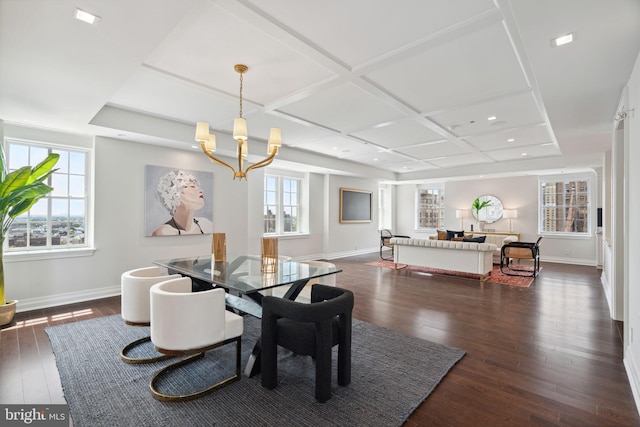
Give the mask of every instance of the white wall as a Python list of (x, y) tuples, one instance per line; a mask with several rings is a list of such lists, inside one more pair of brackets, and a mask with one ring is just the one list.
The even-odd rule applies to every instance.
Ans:
[[(455, 209), (469, 209), (476, 197), (483, 195), (492, 195), (498, 197), (502, 202), (505, 209), (518, 209), (518, 218), (512, 220), (512, 232), (521, 233), (521, 241), (535, 241), (538, 237), (538, 176), (525, 176), (496, 179), (488, 179), (468, 181), (451, 181), (445, 183), (445, 198), (446, 202), (445, 221), (445, 228), (455, 230), (460, 229), (460, 219), (455, 217)], [(541, 243), (541, 257), (543, 261), (569, 263), (595, 266), (597, 257), (596, 239), (595, 235), (589, 238), (577, 237), (545, 237)], [(415, 226), (415, 184), (398, 185), (397, 193), (398, 205), (403, 207), (397, 213), (397, 233), (422, 238), (431, 233), (416, 231)], [(487, 224), (486, 227), (500, 231), (508, 231), (509, 225), (507, 219), (502, 219), (492, 224)], [(593, 173), (592, 178), (592, 200), (596, 200), (597, 178)], [(469, 230), (471, 222), (476, 227), (474, 218), (465, 218), (464, 223), (465, 230)], [(594, 232), (596, 226), (595, 209), (594, 204), (592, 225)]]
[[(368, 179), (330, 175), (324, 178), (328, 193), (328, 208), (326, 225), (328, 232), (329, 240), (325, 242), (326, 252), (334, 257), (357, 253), (364, 253), (379, 249), (380, 236), (378, 229), (377, 208), (378, 182)], [(372, 205), (372, 221), (365, 223), (339, 223), (340, 214), (339, 210), (340, 202), (340, 188), (348, 188), (369, 191), (373, 192)]]
[[(640, 160), (640, 110), (640, 69), (640, 55), (638, 57), (628, 85), (628, 104), (625, 108), (635, 108), (635, 114), (625, 120), (624, 126), (628, 132), (628, 164), (631, 165), (628, 170), (628, 209), (631, 214), (628, 223), (628, 279), (625, 306), (625, 343), (626, 349), (624, 359), (637, 407), (640, 407), (640, 294), (640, 241), (640, 225), (636, 219), (640, 208), (640, 193), (637, 188), (640, 184), (640, 169), (636, 166)], [(616, 235), (616, 239), (624, 237)]]

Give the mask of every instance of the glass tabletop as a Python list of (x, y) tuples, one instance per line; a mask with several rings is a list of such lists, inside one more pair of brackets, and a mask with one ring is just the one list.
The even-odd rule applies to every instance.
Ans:
[(331, 268), (313, 265), (303, 262), (278, 260), (276, 272), (261, 272), (262, 264), (261, 257), (255, 255), (227, 254), (227, 260), (223, 262), (219, 261), (213, 261), (213, 256), (209, 255), (153, 261), (153, 263), (184, 275), (211, 283), (246, 294), (293, 283), (297, 281), (310, 279), (337, 273), (343, 271), (336, 268)]

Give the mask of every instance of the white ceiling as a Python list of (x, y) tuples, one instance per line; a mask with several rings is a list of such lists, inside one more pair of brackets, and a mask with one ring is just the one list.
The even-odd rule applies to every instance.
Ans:
[[(191, 149), (196, 121), (208, 121), (217, 134), (222, 154), (236, 151), (228, 135), (238, 111), (239, 76), (232, 67), (238, 62), (250, 66), (244, 78), (244, 114), (248, 122), (250, 140), (264, 141), (271, 127), (282, 127), (283, 141), (279, 166), (303, 163), (347, 173), (361, 170), (384, 179), (401, 181), (483, 173), (515, 173), (530, 170), (584, 168), (600, 165), (601, 153), (608, 149), (621, 94), (640, 49), (640, 0), (281, 0), (0, 0), (0, 120), (15, 123)], [(76, 6), (102, 17), (97, 27), (73, 19)], [(550, 39), (573, 31), (573, 44), (553, 48)]]

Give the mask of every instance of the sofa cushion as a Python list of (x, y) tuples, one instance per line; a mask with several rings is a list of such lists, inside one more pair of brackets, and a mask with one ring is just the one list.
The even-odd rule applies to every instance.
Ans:
[(470, 242), (485, 243), (486, 237), (487, 236), (479, 236), (479, 237), (472, 238), (474, 237), (464, 237), (462, 241), (466, 242)]
[(464, 236), (464, 231), (458, 231), (446, 230), (446, 240), (451, 240), (454, 238), (459, 238), (457, 237), (463, 238)]
[(447, 232), (444, 230), (437, 230), (437, 240), (447, 240)]

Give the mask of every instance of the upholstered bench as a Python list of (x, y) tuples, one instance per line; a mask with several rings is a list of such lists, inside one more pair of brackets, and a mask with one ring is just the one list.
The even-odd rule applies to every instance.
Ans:
[(457, 241), (402, 238), (392, 238), (390, 242), (394, 244), (394, 262), (397, 268), (398, 264), (406, 264), (425, 267), (477, 274), (484, 280), (491, 272), (493, 268), (493, 255), (497, 248), (495, 244)]

